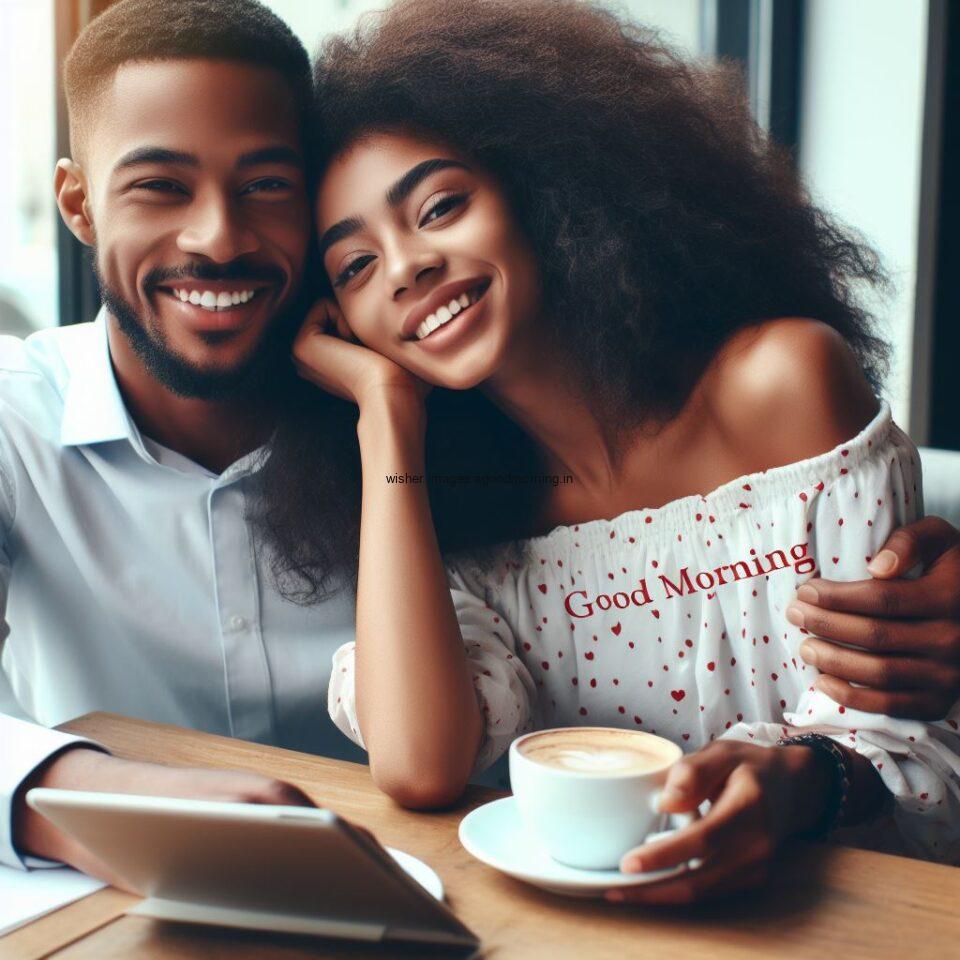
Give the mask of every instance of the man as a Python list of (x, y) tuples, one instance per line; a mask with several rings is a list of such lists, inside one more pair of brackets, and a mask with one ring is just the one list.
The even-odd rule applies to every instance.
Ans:
[[(0, 346), (0, 568), (9, 632), (3, 651), (0, 697), (9, 716), (0, 718), (0, 861), (29, 867), (34, 857), (63, 861), (108, 878), (104, 866), (27, 808), (22, 797), (33, 785), (266, 802), (310, 803), (296, 788), (250, 774), (179, 769), (119, 760), (86, 741), (46, 729), (81, 712), (103, 709), (305, 750), (346, 756), (349, 746), (329, 722), (324, 704), (332, 654), (354, 627), (348, 592), (305, 608), (283, 600), (270, 575), (270, 560), (245, 520), (258, 465), (276, 418), (278, 389), (293, 372), (286, 355), (299, 315), (298, 293), (310, 236), (303, 130), (310, 96), (306, 53), (282, 23), (253, 0), (121, 0), (81, 34), (65, 66), (73, 157), (57, 165), (56, 184), (60, 212), (71, 231), (94, 252), (105, 308), (95, 323), (41, 332), (25, 342), (7, 337)], [(838, 698), (869, 709), (941, 717), (958, 695), (956, 595), (960, 594), (960, 536), (946, 524), (929, 521), (894, 535), (892, 579), (924, 559), (931, 569), (921, 580), (851, 585), (816, 583), (817, 597), (801, 597), (810, 632), (882, 650), (864, 654), (816, 640), (825, 672), (872, 686), (838, 690)]]

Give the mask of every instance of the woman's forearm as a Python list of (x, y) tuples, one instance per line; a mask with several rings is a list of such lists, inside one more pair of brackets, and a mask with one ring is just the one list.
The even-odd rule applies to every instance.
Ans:
[[(356, 709), (375, 781), (400, 803), (414, 807), (440, 806), (459, 796), (472, 770), (481, 740), (482, 720), (431, 517), (424, 468), (423, 440), (426, 418), (421, 404), (385, 399), (362, 409), (358, 429), (361, 451), (363, 482), (356, 628)], [(389, 483), (389, 475), (420, 477), (420, 482)]]

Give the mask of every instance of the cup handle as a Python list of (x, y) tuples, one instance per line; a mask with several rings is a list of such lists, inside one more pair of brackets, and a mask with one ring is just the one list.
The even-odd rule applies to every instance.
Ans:
[[(658, 833), (668, 833), (668, 826), (679, 830), (689, 826), (701, 818), (701, 814), (699, 808), (689, 812), (677, 813), (664, 813), (659, 810), (659, 803), (663, 791), (657, 791), (652, 794), (650, 802), (652, 810), (661, 816)], [(702, 863), (701, 859), (695, 858), (687, 862), (688, 869), (697, 869)]]
[(658, 790), (651, 794), (650, 800), (650, 804), (652, 811), (661, 817), (660, 824), (660, 829), (663, 830), (667, 828), (667, 821), (672, 819), (674, 826), (678, 829), (685, 828), (701, 818), (699, 807), (693, 811), (682, 813), (663, 813), (659, 808), (662, 790)]

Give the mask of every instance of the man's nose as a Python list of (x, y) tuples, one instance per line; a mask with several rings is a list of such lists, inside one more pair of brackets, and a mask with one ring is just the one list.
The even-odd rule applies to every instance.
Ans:
[(198, 198), (191, 206), (187, 220), (178, 237), (178, 247), (182, 252), (202, 256), (218, 263), (227, 263), (245, 254), (255, 252), (260, 246), (256, 233), (244, 221), (243, 217), (229, 198), (221, 196), (210, 196), (202, 199)]

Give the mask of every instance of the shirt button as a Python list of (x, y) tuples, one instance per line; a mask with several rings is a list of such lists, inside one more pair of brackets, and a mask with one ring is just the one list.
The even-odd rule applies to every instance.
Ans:
[(238, 615), (233, 615), (229, 621), (229, 626), (234, 630), (238, 631), (244, 629), (247, 625), (246, 619)]

